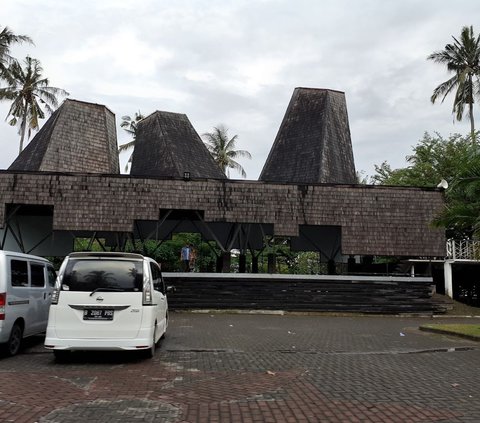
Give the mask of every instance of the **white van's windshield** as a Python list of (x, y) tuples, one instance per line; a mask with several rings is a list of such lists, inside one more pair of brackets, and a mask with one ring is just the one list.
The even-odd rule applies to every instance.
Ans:
[(62, 290), (77, 291), (90, 291), (105, 289), (114, 291), (141, 292), (143, 277), (142, 261), (129, 260), (95, 259), (82, 259), (69, 259), (64, 275), (62, 285)]

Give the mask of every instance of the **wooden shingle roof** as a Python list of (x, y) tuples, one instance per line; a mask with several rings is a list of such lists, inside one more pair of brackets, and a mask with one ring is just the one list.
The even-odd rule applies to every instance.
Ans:
[(182, 178), (185, 172), (189, 172), (191, 178), (226, 179), (225, 175), (216, 163), (185, 114), (174, 113), (161, 111), (156, 111), (138, 123), (135, 147), (133, 154), (130, 174), (136, 176), (148, 176)]
[(343, 92), (325, 89), (296, 88), (294, 92), (275, 140), (259, 179), (263, 181), (306, 184), (319, 183), (352, 184), (356, 183), (356, 178), (345, 96)]
[(8, 170), (27, 171), (70, 172), (119, 174), (119, 166), (115, 122), (115, 116), (109, 109), (102, 105), (67, 99), (50, 117), (40, 130), (10, 166)]

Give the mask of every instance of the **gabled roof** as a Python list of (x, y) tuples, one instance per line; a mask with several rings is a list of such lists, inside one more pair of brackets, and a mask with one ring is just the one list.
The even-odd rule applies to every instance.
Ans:
[(259, 179), (263, 181), (305, 184), (323, 183), (352, 184), (356, 183), (356, 177), (345, 97), (343, 92), (325, 89), (296, 88), (294, 92), (275, 140)]
[(226, 179), (225, 175), (216, 163), (185, 114), (174, 113), (161, 111), (156, 111), (138, 123), (135, 145), (130, 174), (136, 176), (150, 176), (182, 178), (185, 172), (189, 172), (192, 178)]
[(34, 171), (95, 173), (119, 174), (119, 166), (115, 122), (115, 116), (109, 109), (102, 105), (67, 99), (50, 117), (31, 141), (19, 155), (8, 170)]

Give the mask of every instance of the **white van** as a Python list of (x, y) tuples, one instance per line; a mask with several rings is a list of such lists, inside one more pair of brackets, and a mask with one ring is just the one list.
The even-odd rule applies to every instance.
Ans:
[(8, 355), (14, 355), (18, 353), (23, 338), (45, 332), (47, 325), (50, 302), (56, 275), (52, 264), (44, 258), (16, 252), (0, 251), (0, 343), (5, 346)]
[(168, 308), (166, 290), (159, 265), (152, 259), (138, 254), (126, 253), (104, 253), (84, 252), (69, 254), (61, 265), (52, 298), (45, 344), (46, 349), (52, 349), (57, 359), (65, 359), (70, 351), (79, 350), (144, 350), (147, 356), (153, 357), (158, 340), (165, 335), (168, 323)]

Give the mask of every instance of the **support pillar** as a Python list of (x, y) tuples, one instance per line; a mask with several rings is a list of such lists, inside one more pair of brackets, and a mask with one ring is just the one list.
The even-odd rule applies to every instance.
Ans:
[(453, 279), (452, 266), (454, 262), (453, 260), (445, 260), (444, 265), (444, 277), (445, 295), (453, 299)]
[(258, 256), (252, 254), (252, 273), (258, 274), (259, 273)]
[(328, 275), (335, 275), (336, 273), (336, 267), (335, 262), (333, 259), (329, 259), (327, 263), (327, 271)]
[(224, 252), (222, 256), (222, 273), (230, 273), (231, 259), (231, 253), (229, 252)]
[(272, 274), (276, 273), (276, 256), (274, 253), (270, 253), (267, 257), (267, 272)]
[(355, 267), (356, 263), (355, 258), (354, 256), (350, 255), (347, 262), (347, 269), (348, 273), (354, 273), (355, 271)]
[(223, 256), (222, 254), (218, 256), (217, 256), (216, 260), (216, 264), (215, 271), (217, 273), (222, 273), (223, 265)]
[(239, 273), (246, 273), (246, 255), (244, 254), (240, 254), (239, 257)]

